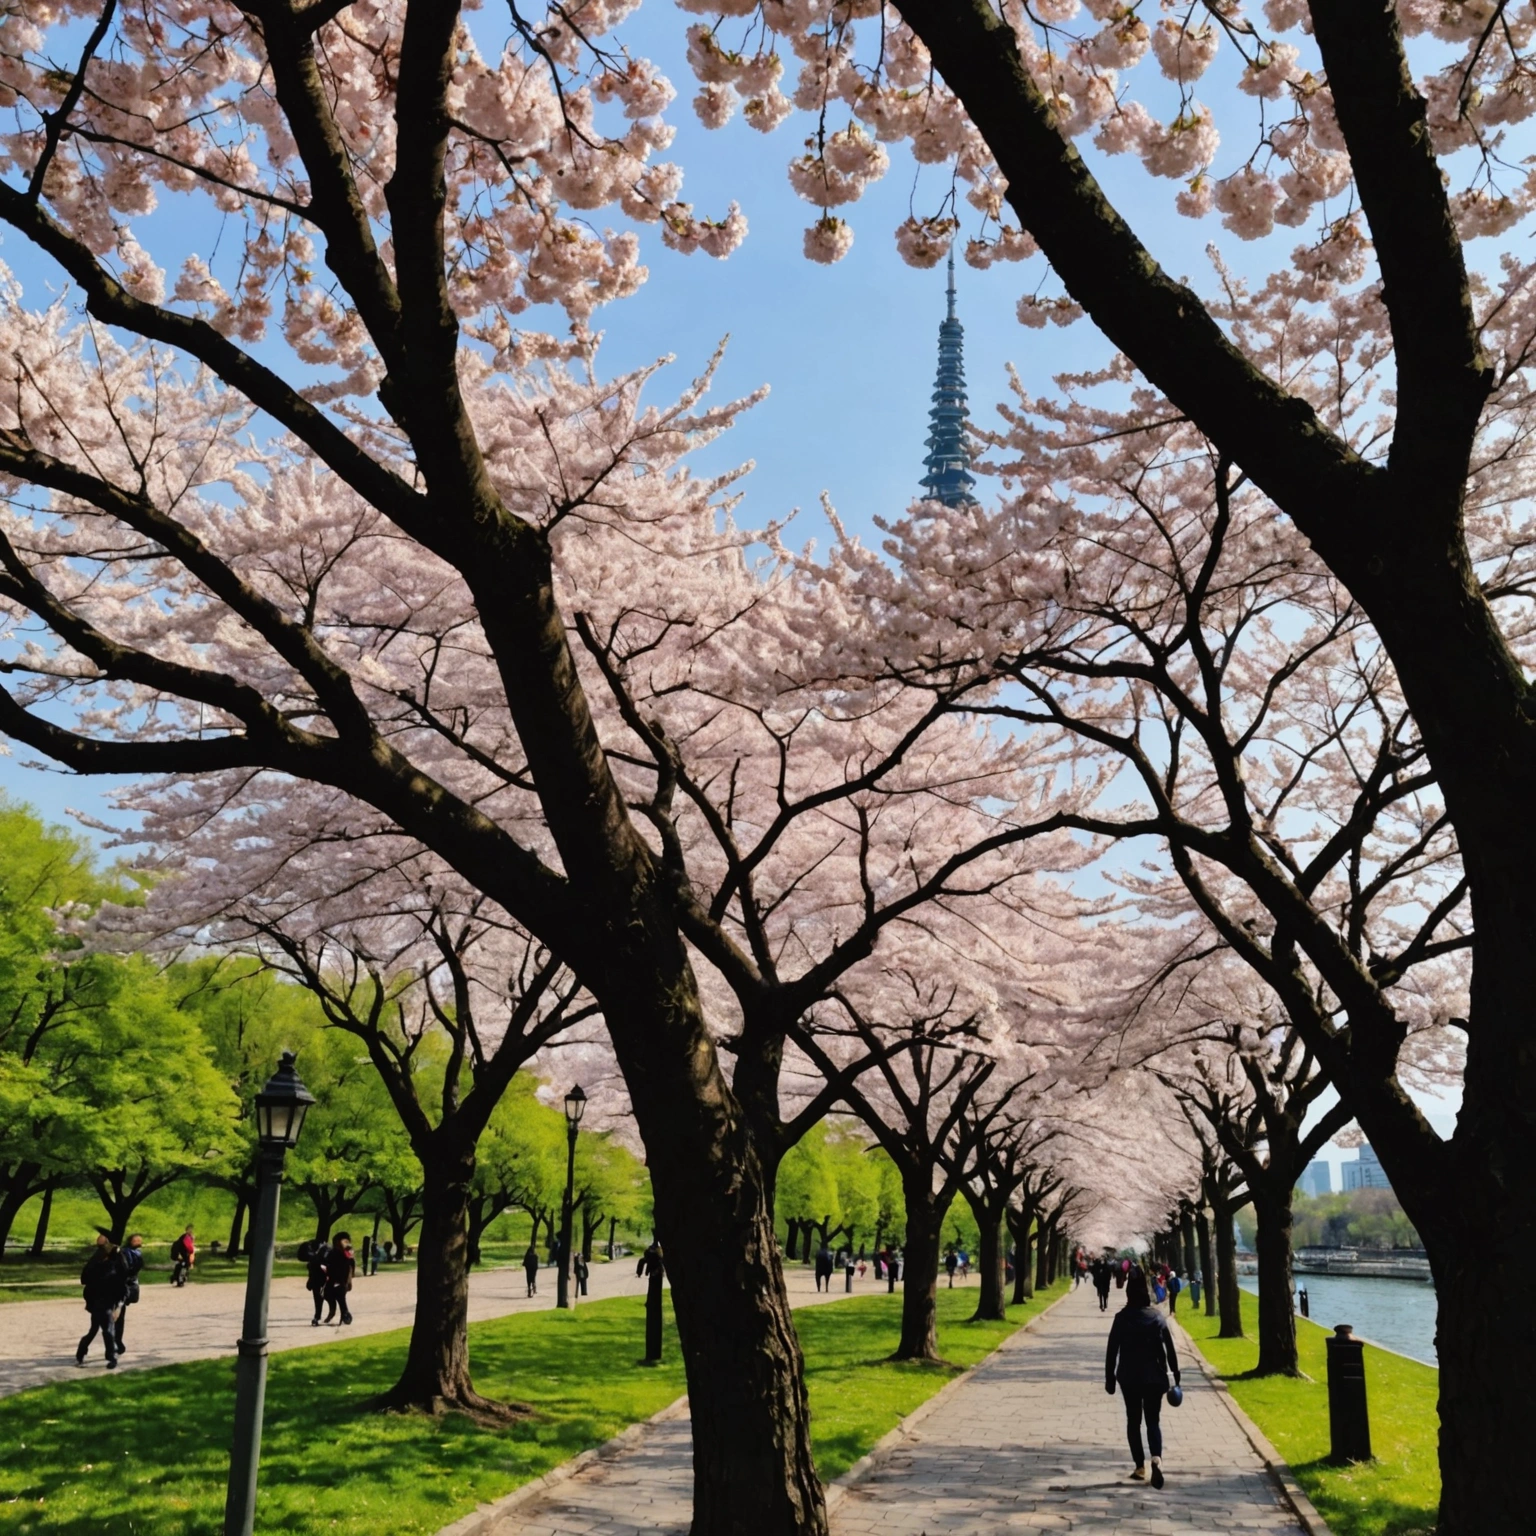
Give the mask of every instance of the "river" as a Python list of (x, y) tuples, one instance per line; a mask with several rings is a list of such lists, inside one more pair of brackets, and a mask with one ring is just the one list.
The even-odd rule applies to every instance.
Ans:
[[(1383, 1278), (1300, 1275), (1295, 1278), (1309, 1292), (1311, 1320), (1327, 1328), (1348, 1323), (1358, 1336), (1431, 1365), (1437, 1362), (1434, 1337), (1437, 1313), (1436, 1289), (1429, 1282)], [(1257, 1294), (1257, 1279), (1246, 1275), (1239, 1278), (1242, 1287)]]

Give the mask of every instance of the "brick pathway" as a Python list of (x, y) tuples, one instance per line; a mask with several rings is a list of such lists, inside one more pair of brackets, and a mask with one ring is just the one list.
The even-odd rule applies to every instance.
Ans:
[[(1021, 1331), (876, 1462), (838, 1501), (831, 1518), (834, 1536), (986, 1536), (996, 1533), (1123, 1532), (1140, 1536), (1296, 1536), (1300, 1529), (1240, 1428), (1191, 1360), (1184, 1370), (1185, 1402), (1163, 1413), (1168, 1484), (1162, 1492), (1126, 1481), (1130, 1466), (1121, 1400), (1102, 1391), (1103, 1353), (1108, 1324), (1087, 1286), (1064, 1299), (1028, 1332)], [(618, 1454), (596, 1462), (568, 1481), (480, 1526), (475, 1536), (678, 1536), (688, 1531), (691, 1442), (686, 1418), (656, 1424)]]

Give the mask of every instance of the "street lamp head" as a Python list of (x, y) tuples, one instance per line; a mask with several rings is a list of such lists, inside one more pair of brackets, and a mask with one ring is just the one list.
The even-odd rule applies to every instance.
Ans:
[(577, 1084), (566, 1095), (564, 1101), (564, 1110), (568, 1125), (574, 1129), (580, 1123), (586, 1107), (587, 1097), (581, 1087)]
[(306, 1089), (295, 1070), (295, 1053), (284, 1051), (277, 1071), (254, 1098), (259, 1139), (264, 1148), (289, 1150), (296, 1145), (309, 1107), (316, 1102), (313, 1095)]

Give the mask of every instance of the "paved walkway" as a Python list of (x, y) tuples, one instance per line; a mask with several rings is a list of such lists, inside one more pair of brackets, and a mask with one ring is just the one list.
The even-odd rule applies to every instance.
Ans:
[[(156, 1271), (142, 1284), (141, 1301), (129, 1310), (125, 1332), (126, 1351), (118, 1369), (140, 1369), (198, 1359), (233, 1356), (241, 1327), (245, 1288), (242, 1283), (194, 1281), (177, 1290), (163, 1272)], [(106, 1373), (100, 1339), (92, 1344), (87, 1371), (74, 1366), (73, 1351), (89, 1324), (80, 1300), (54, 1299), (0, 1304), (0, 1397), (53, 1381)], [(355, 1321), (350, 1327), (311, 1327), (312, 1299), (301, 1276), (274, 1280), (269, 1311), (269, 1338), (272, 1351), (319, 1345), (410, 1326), (415, 1309), (415, 1270), (410, 1268), (356, 1279), (350, 1301)], [(556, 1279), (553, 1268), (539, 1271), (539, 1296), (527, 1299), (521, 1267), (474, 1272), (471, 1277), (469, 1318), (473, 1323), (523, 1311), (553, 1308)], [(590, 1266), (591, 1298), (644, 1294), (647, 1281), (636, 1276), (634, 1258)], [(792, 1306), (817, 1300), (812, 1272), (793, 1265), (787, 1273)], [(862, 1290), (873, 1290), (873, 1281), (865, 1280)]]
[[(1130, 1465), (1121, 1400), (1103, 1393), (1103, 1352), (1108, 1323), (1087, 1286), (1068, 1296), (1027, 1332), (1018, 1333), (893, 1447), (838, 1502), (831, 1517), (834, 1536), (986, 1536), (997, 1533), (1123, 1532), (1137, 1536), (1205, 1536), (1232, 1531), (1247, 1536), (1297, 1536), (1301, 1529), (1235, 1420), (1191, 1359), (1184, 1370), (1185, 1402), (1163, 1413), (1168, 1484), (1161, 1492), (1127, 1481)], [(483, 1529), (481, 1536), (667, 1536), (688, 1531), (691, 1454), (689, 1422), (680, 1418), (655, 1425), (619, 1454), (599, 1461), (543, 1496), (520, 1504)]]

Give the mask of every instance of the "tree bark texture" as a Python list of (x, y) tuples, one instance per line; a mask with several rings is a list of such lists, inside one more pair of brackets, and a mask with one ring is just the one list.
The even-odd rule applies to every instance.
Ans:
[(926, 1168), (903, 1178), (907, 1220), (901, 1274), (903, 1290), (900, 1342), (893, 1358), (900, 1360), (940, 1360), (936, 1330), (936, 1296), (941, 1253), (942, 1225), (948, 1208), (931, 1193), (932, 1169)]
[(472, 1385), (467, 1338), (469, 1256), (468, 1210), (475, 1165), (472, 1152), (466, 1156), (439, 1155), (422, 1158), (424, 1186), (421, 1241), (417, 1244), (416, 1305), (405, 1364), (398, 1382), (375, 1403), (380, 1409), (415, 1409), (436, 1415), (448, 1411), (462, 1412), (482, 1421), (502, 1421), (517, 1416), (520, 1411), (481, 1396)]
[(1005, 1321), (1007, 1304), (1004, 1249), (1002, 1241), (1002, 1219), (999, 1211), (973, 1207), (978, 1226), (978, 1271), (980, 1291), (973, 1321)]
[(1218, 1336), (1222, 1338), (1239, 1338), (1244, 1336), (1236, 1255), (1236, 1238), (1233, 1225), (1234, 1209), (1225, 1202), (1217, 1202), (1213, 1204), (1215, 1232), (1216, 1264), (1216, 1285), (1220, 1323)]
[(235, 1191), (235, 1205), (225, 1258), (233, 1260), (241, 1254), (245, 1223), (248, 1207), (248, 1200), (245, 1190), (242, 1188)]
[(1259, 1355), (1255, 1375), (1300, 1375), (1297, 1354), (1292, 1267), (1292, 1200), (1289, 1186), (1254, 1193), (1254, 1208), (1257, 1221), (1257, 1248), (1259, 1299)]
[(22, 1162), (11, 1167), (3, 1196), (0, 1196), (0, 1259), (3, 1259), (10, 1232), (21, 1209), (36, 1191), (40, 1165), (34, 1162)]
[(45, 1181), (37, 1222), (35, 1228), (30, 1251), (33, 1258), (40, 1258), (45, 1250), (51, 1218), (54, 1193), (57, 1183), (57, 1177), (50, 1177)]
[(1217, 1316), (1217, 1297), (1216, 1268), (1214, 1260), (1211, 1225), (1202, 1206), (1196, 1211), (1195, 1222), (1203, 1289), (1202, 1296), (1204, 1315)]

